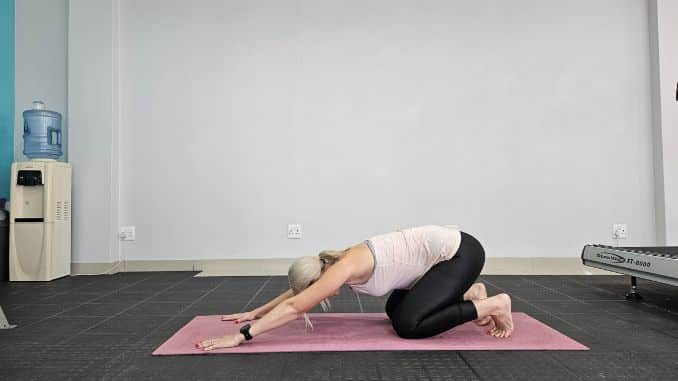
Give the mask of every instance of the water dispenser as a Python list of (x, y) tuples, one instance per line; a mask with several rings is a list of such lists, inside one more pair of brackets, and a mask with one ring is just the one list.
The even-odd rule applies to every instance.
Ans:
[[(71, 168), (70, 164), (53, 160), (61, 156), (60, 125), (61, 116), (57, 113), (39, 109), (37, 113), (29, 113), (25, 122), (25, 154), (35, 159), (25, 162), (12, 163), (10, 197), (10, 232), (9, 275), (10, 281), (47, 281), (69, 275), (71, 270)], [(26, 142), (27, 137), (33, 142)], [(28, 111), (23, 114), (26, 118)]]

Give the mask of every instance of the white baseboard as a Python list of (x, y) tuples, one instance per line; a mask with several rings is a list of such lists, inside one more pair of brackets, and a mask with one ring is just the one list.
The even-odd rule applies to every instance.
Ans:
[(101, 275), (114, 274), (123, 271), (124, 262), (117, 261), (112, 263), (71, 263), (71, 275)]
[[(216, 260), (170, 260), (148, 261), (129, 261), (109, 263), (72, 263), (72, 275), (99, 274), (110, 274), (118, 272), (159, 271), (201, 271), (198, 277), (219, 276), (258, 276), (287, 275), (288, 268), (294, 259), (274, 259), (238, 259)], [(487, 275), (618, 275), (614, 273), (582, 265), (581, 258), (487, 258), (482, 274)]]

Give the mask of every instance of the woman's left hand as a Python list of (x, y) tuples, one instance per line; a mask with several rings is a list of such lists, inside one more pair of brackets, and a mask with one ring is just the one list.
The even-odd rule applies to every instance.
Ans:
[(239, 333), (234, 335), (229, 335), (219, 338), (210, 339), (202, 341), (203, 342), (196, 343), (196, 347), (205, 351), (209, 351), (214, 349), (236, 347), (244, 340), (243, 335)]

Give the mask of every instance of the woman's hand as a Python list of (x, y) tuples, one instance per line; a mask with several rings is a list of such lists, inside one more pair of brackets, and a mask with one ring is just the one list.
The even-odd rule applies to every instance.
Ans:
[(254, 320), (258, 318), (257, 313), (256, 311), (248, 311), (250, 312), (246, 312), (228, 315), (223, 315), (221, 319), (223, 321), (229, 321), (234, 320), (234, 323), (240, 323), (242, 322)]
[(235, 347), (239, 345), (244, 341), (244, 336), (239, 333), (237, 334), (224, 336), (224, 337), (205, 340), (201, 342), (195, 344), (197, 348), (201, 349), (204, 351), (209, 351), (214, 349)]

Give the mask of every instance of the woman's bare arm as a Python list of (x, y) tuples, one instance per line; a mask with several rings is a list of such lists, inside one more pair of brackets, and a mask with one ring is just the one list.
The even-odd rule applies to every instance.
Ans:
[(297, 295), (290, 298), (280, 303), (259, 320), (251, 324), (250, 335), (254, 336), (283, 325), (298, 318), (304, 313), (311, 309), (325, 299), (333, 295), (345, 282), (351, 275), (351, 266), (350, 262), (341, 261), (330, 267), (317, 281)]
[(284, 301), (292, 297), (293, 293), (291, 289), (288, 289), (287, 291), (270, 301), (264, 305), (257, 308), (253, 311), (256, 313), (257, 318), (261, 318), (279, 304)]
[[(360, 272), (362, 261), (358, 255), (346, 255), (338, 262), (328, 268), (317, 281), (297, 295), (282, 301), (260, 319), (252, 323), (249, 330), (250, 336), (257, 336), (262, 333), (278, 327), (296, 319), (322, 301), (333, 295), (354, 275)], [(226, 335), (220, 338), (209, 339), (196, 343), (197, 347), (207, 351), (222, 348), (234, 347), (245, 341), (245, 337), (242, 333)]]
[(293, 296), (292, 290), (290, 289), (264, 305), (247, 312), (242, 312), (233, 314), (223, 315), (221, 319), (223, 321), (233, 321), (237, 323), (254, 320), (262, 317), (276, 306), (285, 300)]

